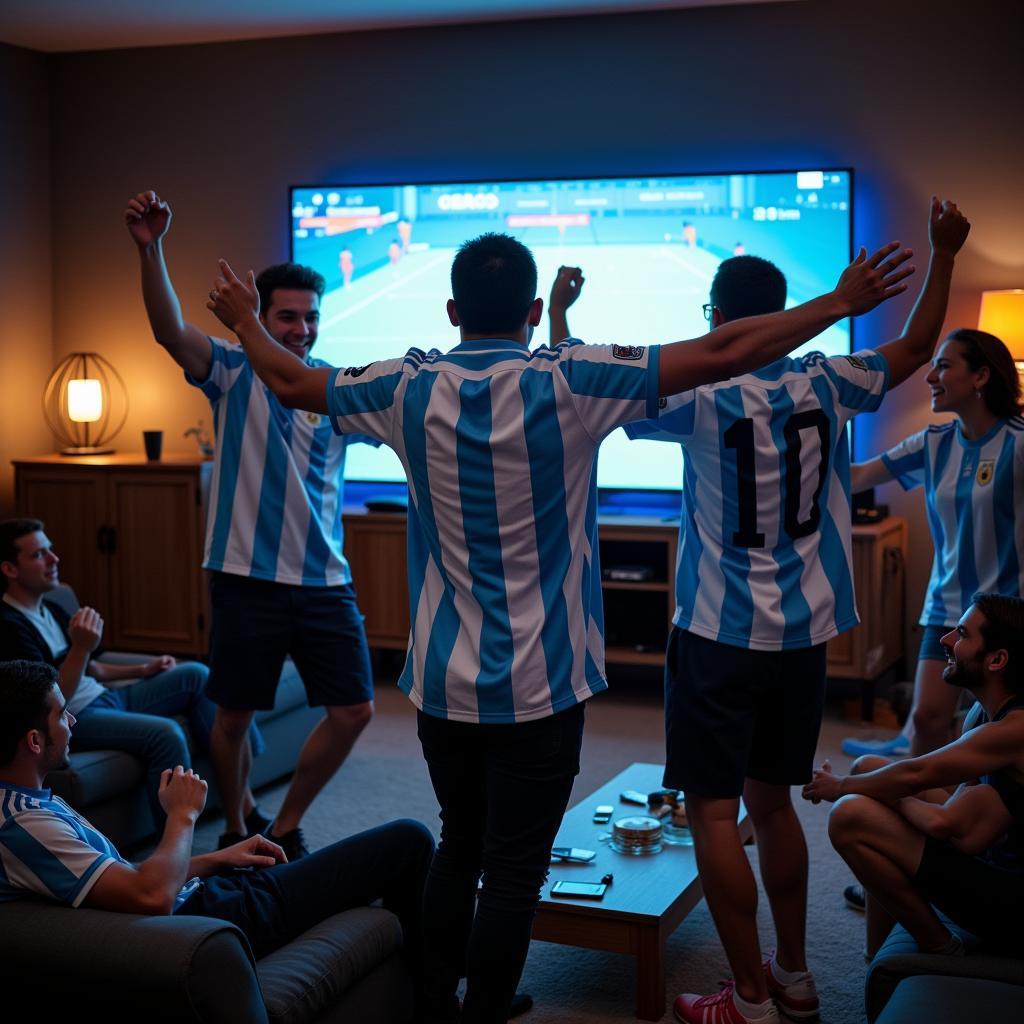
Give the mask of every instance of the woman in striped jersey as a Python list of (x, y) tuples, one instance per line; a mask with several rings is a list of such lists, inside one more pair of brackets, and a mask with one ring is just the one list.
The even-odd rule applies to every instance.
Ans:
[(947, 660), (938, 638), (953, 628), (978, 590), (1021, 597), (1024, 566), (1024, 510), (1019, 518), (1015, 508), (1024, 506), (1024, 422), (1021, 418), (1021, 385), (1013, 359), (1005, 345), (994, 335), (971, 329), (956, 329), (945, 339), (934, 358), (927, 379), (934, 413), (954, 413), (955, 419), (916, 433), (877, 458), (852, 466), (851, 480), (853, 492), (895, 479), (907, 490), (923, 484), (935, 553), (920, 625), (924, 628), (915, 679), (913, 707), (905, 733), (886, 743), (842, 742), (846, 754), (924, 754), (949, 742), (959, 691), (942, 680)]

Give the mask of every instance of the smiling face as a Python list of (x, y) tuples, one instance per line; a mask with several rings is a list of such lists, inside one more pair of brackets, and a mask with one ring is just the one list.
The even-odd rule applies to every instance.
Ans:
[(267, 310), (260, 311), (260, 319), (274, 340), (304, 361), (317, 338), (320, 318), (319, 299), (315, 291), (302, 289), (274, 288)]
[(977, 696), (978, 689), (984, 684), (985, 659), (988, 653), (981, 627), (985, 620), (982, 612), (972, 605), (960, 620), (956, 627), (942, 637), (940, 641), (945, 651), (948, 663), (943, 672), (943, 678), (948, 684), (971, 690)]
[(18, 538), (14, 543), (17, 554), (15, 560), (0, 562), (0, 569), (6, 579), (8, 591), (16, 600), (22, 597), (35, 599), (55, 589), (59, 584), (58, 569), (59, 559), (53, 550), (46, 534), (41, 531), (34, 531)]
[(946, 339), (933, 358), (931, 368), (925, 380), (931, 390), (932, 411), (958, 414), (979, 404), (978, 392), (982, 392), (990, 374), (986, 366), (976, 371), (972, 370), (963, 354), (963, 345), (956, 340)]

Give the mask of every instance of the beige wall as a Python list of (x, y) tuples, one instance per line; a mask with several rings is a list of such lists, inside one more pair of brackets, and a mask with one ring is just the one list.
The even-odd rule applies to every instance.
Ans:
[[(112, 360), (130, 384), (132, 411), (118, 446), (138, 450), (142, 429), (163, 428), (168, 449), (181, 448), (180, 434), (208, 408), (151, 342), (138, 293), (133, 251), (120, 223), (124, 202), (136, 190), (154, 185), (173, 202), (176, 218), (166, 250), (188, 316), (213, 331), (202, 301), (219, 255), (256, 267), (287, 257), (287, 185), (320, 181), (467, 178), (844, 165), (857, 168), (857, 240), (872, 245), (893, 236), (924, 251), (926, 202), (932, 190), (951, 195), (968, 213), (975, 227), (959, 266), (949, 323), (973, 323), (981, 288), (1024, 285), (1024, 205), (1020, 180), (1024, 151), (1020, 122), (1024, 20), (1018, 5), (977, 0), (951, 19), (941, 9), (873, 0), (813, 2), (527, 23), (457, 27), (59, 56), (52, 63), (52, 197), (55, 355), (92, 347)], [(897, 441), (929, 420), (924, 386), (917, 378), (889, 398), (878, 416), (863, 418), (857, 447), (863, 457)], [(920, 495), (881, 494), (912, 521), (908, 610), (916, 618), (931, 550)], [(897, 334), (909, 308), (909, 300), (894, 302), (858, 324), (861, 344)], [(20, 420), (36, 420), (35, 377), (14, 399)], [(5, 361), (20, 341), (7, 331), (0, 343)], [(37, 442), (26, 434), (13, 447), (20, 451)]]
[(13, 478), (9, 459), (26, 453), (44, 451), (52, 446), (52, 438), (41, 417), (41, 396), (53, 365), (50, 220), (49, 92), (47, 62), (40, 54), (0, 44), (0, 388), (0, 519), (13, 512)]

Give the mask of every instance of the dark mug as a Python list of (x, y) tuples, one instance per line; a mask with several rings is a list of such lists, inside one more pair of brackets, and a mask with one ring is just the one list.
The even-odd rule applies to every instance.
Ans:
[(147, 460), (152, 461), (158, 461), (161, 457), (163, 437), (163, 432), (160, 430), (143, 431), (144, 446)]

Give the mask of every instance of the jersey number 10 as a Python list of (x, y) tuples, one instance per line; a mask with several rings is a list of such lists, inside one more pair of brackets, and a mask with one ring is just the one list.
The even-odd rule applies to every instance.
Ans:
[[(786, 419), (783, 430), (785, 444), (784, 529), (791, 539), (808, 536), (817, 530), (821, 519), (821, 510), (818, 503), (828, 474), (831, 428), (829, 419), (820, 408), (792, 414)], [(736, 451), (737, 480), (737, 496), (739, 527), (733, 534), (733, 544), (744, 548), (760, 548), (765, 546), (766, 536), (757, 530), (757, 483), (755, 462), (754, 421), (750, 418), (736, 419), (723, 435), (725, 446)], [(817, 482), (812, 498), (809, 518), (800, 521), (802, 474), (801, 458), (802, 450), (801, 430), (816, 428), (820, 443)]]

